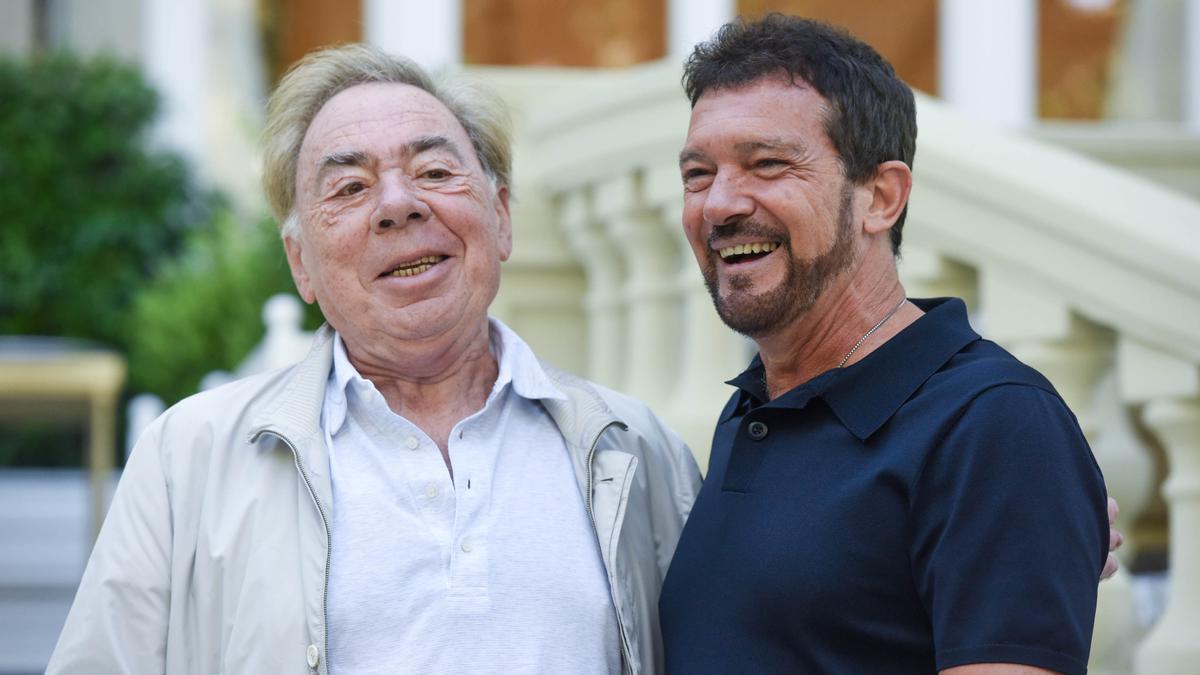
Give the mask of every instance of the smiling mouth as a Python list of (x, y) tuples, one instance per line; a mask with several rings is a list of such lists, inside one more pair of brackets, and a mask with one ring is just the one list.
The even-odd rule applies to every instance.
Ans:
[(449, 256), (439, 255), (430, 255), (408, 262), (401, 264), (390, 271), (382, 274), (379, 276), (405, 277), (409, 277), (421, 274), (427, 271), (444, 260)]
[(755, 242), (747, 244), (741, 244), (719, 249), (717, 252), (723, 262), (730, 264), (736, 264), (762, 258), (775, 250), (781, 245), (775, 242)]

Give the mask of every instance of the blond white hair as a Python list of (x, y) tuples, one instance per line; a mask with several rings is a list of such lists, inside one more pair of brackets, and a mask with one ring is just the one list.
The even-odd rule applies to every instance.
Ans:
[(291, 67), (271, 96), (267, 105), (267, 122), (264, 134), (263, 185), (269, 203), (285, 237), (298, 235), (299, 219), (294, 210), (296, 175), (299, 151), (308, 128), (323, 105), (340, 92), (359, 84), (378, 83), (406, 84), (428, 92), (449, 109), (463, 127), (486, 174), (496, 186), (510, 186), (512, 153), (508, 112), (499, 98), (477, 86), (464, 83), (439, 85), (416, 63), (363, 44), (350, 44), (312, 52)]

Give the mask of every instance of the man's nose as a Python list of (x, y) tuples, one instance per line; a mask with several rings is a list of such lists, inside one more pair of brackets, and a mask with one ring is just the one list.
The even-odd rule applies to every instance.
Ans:
[(712, 226), (722, 225), (751, 215), (754, 208), (754, 201), (748, 194), (740, 177), (729, 173), (718, 173), (706, 192), (703, 210), (703, 216), (706, 223)]
[(372, 230), (377, 233), (407, 225), (416, 224), (427, 220), (430, 215), (429, 207), (420, 194), (408, 181), (402, 178), (394, 177), (381, 180), (379, 198), (376, 210), (372, 215), (371, 224)]

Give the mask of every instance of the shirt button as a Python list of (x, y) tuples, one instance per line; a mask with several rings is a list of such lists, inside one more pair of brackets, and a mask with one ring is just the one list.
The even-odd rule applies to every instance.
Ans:
[(460, 547), (461, 551), (465, 553), (470, 553), (472, 550), (472, 544), (469, 538), (464, 538), (461, 540)]
[(411, 450), (415, 450), (419, 447), (420, 443), (418, 439), (414, 436), (409, 436), (405, 441), (406, 447)]
[(768, 435), (768, 429), (767, 425), (759, 421), (749, 423), (747, 431), (751, 439), (756, 440), (761, 440)]
[(437, 497), (439, 492), (438, 488), (436, 484), (432, 482), (426, 484), (425, 490), (425, 494), (427, 498), (432, 499)]
[(310, 668), (316, 668), (319, 662), (319, 650), (316, 645), (311, 644), (307, 647), (306, 654), (306, 660)]

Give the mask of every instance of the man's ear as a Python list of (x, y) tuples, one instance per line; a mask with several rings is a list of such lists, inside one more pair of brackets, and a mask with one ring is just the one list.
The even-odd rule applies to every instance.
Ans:
[(872, 199), (864, 216), (864, 229), (869, 233), (874, 234), (887, 231), (893, 226), (907, 204), (912, 189), (912, 178), (911, 169), (903, 162), (896, 159), (880, 164), (877, 168), (876, 175), (866, 183), (872, 188)]
[(311, 282), (303, 261), (302, 246), (298, 240), (289, 234), (282, 237), (288, 262), (293, 280), (300, 296), (306, 303), (311, 304), (316, 301), (316, 297), (312, 289)]
[(512, 237), (511, 218), (509, 206), (509, 190), (507, 185), (501, 185), (496, 189), (495, 206), (498, 222), (497, 239), (501, 262), (508, 260), (511, 254), (513, 243)]

